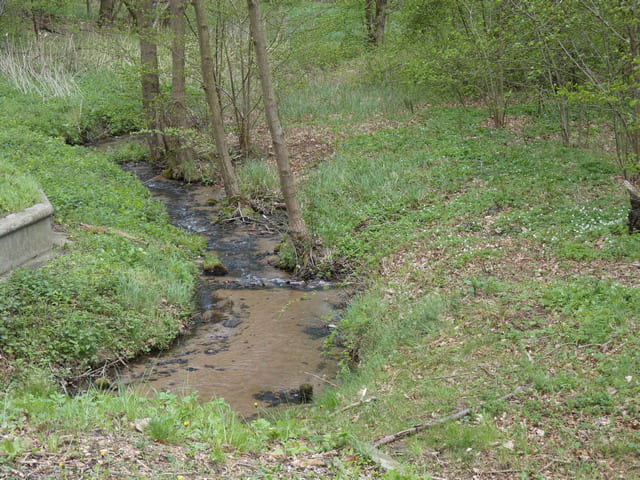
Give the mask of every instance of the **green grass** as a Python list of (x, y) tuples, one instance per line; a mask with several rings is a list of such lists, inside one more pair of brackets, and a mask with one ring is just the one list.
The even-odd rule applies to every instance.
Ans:
[[(181, 443), (194, 452), (201, 452), (215, 462), (222, 450), (232, 448), (239, 453), (258, 450), (268, 438), (259, 433), (272, 425), (266, 421), (254, 424), (241, 422), (221, 399), (200, 404), (196, 396), (178, 397), (172, 394), (159, 393), (152, 398), (141, 397), (125, 390), (113, 393), (103, 393), (92, 390), (71, 399), (61, 393), (40, 391), (34, 394), (26, 384), (22, 389), (1, 394), (0, 403), (0, 427), (5, 431), (13, 431), (23, 425), (24, 414), (29, 415), (29, 428), (21, 432), (25, 438), (37, 431), (37, 440), (25, 442), (19, 436), (0, 444), (0, 472), (5, 463), (13, 457), (39, 450), (53, 456), (59, 454), (65, 438), (72, 437), (77, 449), (91, 450), (96, 459), (107, 457), (106, 452), (117, 453), (112, 445), (104, 443), (102, 439), (118, 434), (126, 434), (130, 450), (144, 449), (144, 445)], [(178, 463), (168, 468), (179, 470), (189, 469), (188, 465)], [(100, 431), (100, 438), (91, 438), (91, 431)], [(135, 458), (130, 458), (131, 465), (126, 466), (135, 470)], [(141, 454), (143, 461), (150, 460)], [(91, 470), (94, 475), (99, 470)]]
[(275, 165), (258, 160), (247, 160), (236, 166), (236, 173), (240, 189), (243, 195), (253, 199), (270, 198), (278, 197), (280, 195), (279, 190), (279, 182), (278, 173)]
[[(602, 466), (587, 471), (564, 445), (583, 430), (580, 418), (599, 433), (581, 446), (602, 456), (608, 434), (620, 448), (638, 457), (634, 432), (622, 427), (637, 408), (638, 381), (632, 371), (638, 351), (638, 290), (632, 279), (633, 262), (640, 258), (640, 236), (626, 234), (627, 197), (614, 180), (615, 170), (609, 160), (599, 153), (567, 148), (549, 141), (524, 141), (516, 134), (481, 127), (486, 111), (456, 107), (420, 109), (407, 121), (407, 110), (387, 99), (398, 125), (349, 136), (339, 142), (334, 156), (320, 164), (303, 183), (303, 202), (308, 225), (323, 241), (341, 270), (365, 282), (365, 291), (354, 297), (335, 335), (345, 347), (343, 384), (319, 399), (311, 417), (328, 430), (344, 429), (350, 438), (374, 439), (487, 400), (491, 401), (521, 385), (529, 386), (513, 407), (509, 402), (493, 403), (459, 422), (447, 423), (389, 449), (400, 450), (417, 479), (428, 473), (442, 477), (457, 469), (510, 470), (503, 465), (517, 464), (513, 475), (528, 475), (545, 467), (544, 455), (552, 454), (529, 439), (539, 434), (567, 460), (566, 467), (553, 469), (560, 478), (593, 478), (604, 471)], [(339, 409), (358, 400), (364, 388), (379, 400), (343, 412)], [(347, 101), (331, 116), (353, 118)], [(424, 452), (437, 451), (438, 462), (425, 460)], [(328, 422), (320, 403), (335, 412)], [(626, 272), (619, 281), (609, 266)], [(610, 451), (607, 460), (615, 463), (620, 455)], [(305, 118), (292, 110), (292, 118)]]
[(40, 187), (36, 179), (17, 168), (3, 158), (0, 158), (0, 217), (10, 213), (16, 212), (40, 202)]
[[(125, 358), (169, 344), (183, 324), (189, 322), (196, 272), (193, 259), (203, 248), (202, 238), (188, 235), (170, 226), (166, 211), (132, 175), (123, 171), (116, 162), (126, 159), (137, 160), (142, 153), (139, 147), (124, 146), (112, 153), (104, 154), (85, 148), (68, 146), (61, 137), (69, 138), (63, 104), (56, 101), (37, 104), (32, 93), (21, 94), (0, 78), (0, 93), (7, 108), (1, 112), (0, 155), (6, 165), (15, 164), (31, 179), (32, 186), (36, 179), (55, 209), (55, 221), (61, 224), (71, 241), (57, 258), (39, 270), (16, 270), (8, 281), (0, 284), (0, 350), (12, 360), (48, 368), (56, 365), (61, 378), (116, 358)], [(79, 104), (77, 99), (70, 99), (69, 108)], [(11, 178), (14, 183), (19, 177), (15, 173)]]

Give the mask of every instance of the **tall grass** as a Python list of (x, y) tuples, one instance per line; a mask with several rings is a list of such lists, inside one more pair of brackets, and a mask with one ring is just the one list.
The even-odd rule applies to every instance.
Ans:
[(279, 110), (285, 119), (292, 122), (309, 121), (313, 122), (318, 121), (341, 124), (345, 121), (350, 122), (361, 122), (379, 118), (392, 117), (402, 113), (411, 113), (414, 108), (426, 94), (414, 88), (401, 89), (392, 85), (367, 85), (356, 81), (342, 80), (330, 83), (326, 79), (310, 85), (306, 88), (294, 91), (283, 97), (280, 103)]
[[(133, 38), (124, 35), (117, 37), (103, 34), (83, 32), (79, 34), (47, 35), (27, 41), (6, 40), (0, 49), (0, 73), (24, 94), (36, 94), (43, 99), (81, 96), (81, 88), (78, 84), (79, 76), (109, 67), (132, 67), (136, 62), (136, 44)], [(87, 49), (85, 45), (92, 45)]]
[(275, 165), (256, 160), (248, 160), (237, 167), (236, 171), (241, 191), (246, 195), (252, 198), (274, 197), (279, 195), (279, 186), (278, 173)]
[(79, 94), (79, 89), (75, 79), (74, 60), (78, 57), (74, 54), (75, 46), (71, 37), (62, 51), (49, 42), (40, 42), (32, 41), (19, 46), (7, 41), (0, 53), (0, 70), (23, 94), (34, 93), (45, 99), (74, 96)]

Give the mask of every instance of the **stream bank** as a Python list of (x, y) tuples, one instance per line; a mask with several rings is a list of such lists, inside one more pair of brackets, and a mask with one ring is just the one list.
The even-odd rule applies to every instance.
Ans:
[(165, 204), (174, 225), (203, 236), (207, 243), (207, 250), (216, 254), (229, 273), (220, 277), (203, 274), (198, 291), (199, 313), (193, 333), (182, 338), (168, 351), (138, 360), (119, 373), (122, 381), (144, 394), (160, 391), (183, 393), (197, 391), (202, 401), (223, 397), (237, 413), (246, 417), (255, 414), (257, 408), (302, 400), (297, 393), (302, 384), (311, 384), (315, 392), (325, 386), (337, 373), (337, 356), (325, 350), (325, 343), (335, 311), (345, 300), (343, 291), (324, 281), (298, 281), (274, 266), (274, 249), (281, 239), (279, 234), (261, 225), (249, 223), (219, 223), (210, 202), (222, 200), (222, 193), (208, 186), (183, 184), (163, 178), (147, 163), (126, 164), (125, 169), (133, 173), (147, 186), (154, 197)]

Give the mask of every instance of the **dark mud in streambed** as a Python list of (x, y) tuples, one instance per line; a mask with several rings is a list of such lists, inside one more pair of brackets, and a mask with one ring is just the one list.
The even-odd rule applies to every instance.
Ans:
[(209, 249), (216, 253), (229, 272), (225, 277), (202, 276), (199, 291), (201, 318), (192, 335), (182, 339), (169, 351), (137, 361), (119, 374), (123, 382), (134, 385), (139, 392), (166, 391), (177, 393), (197, 391), (202, 401), (223, 397), (240, 415), (250, 416), (256, 413), (256, 405), (265, 406), (298, 399), (292, 392), (305, 382), (312, 385), (317, 392), (336, 374), (336, 360), (324, 352), (324, 341), (329, 331), (329, 322), (337, 307), (344, 299), (341, 291), (324, 282), (298, 282), (270, 264), (274, 247), (280, 240), (280, 236), (253, 224), (214, 224), (215, 214), (207, 200), (221, 196), (211, 187), (183, 185), (157, 176), (148, 164), (134, 164), (125, 168), (136, 174), (150, 190), (153, 196), (166, 204), (173, 224), (204, 236)]

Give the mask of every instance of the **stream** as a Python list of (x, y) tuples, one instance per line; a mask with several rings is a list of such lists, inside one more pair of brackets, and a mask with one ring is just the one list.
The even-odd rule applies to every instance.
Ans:
[(200, 314), (191, 334), (180, 339), (170, 350), (138, 360), (119, 373), (122, 382), (133, 386), (141, 394), (150, 394), (156, 391), (168, 391), (179, 394), (197, 391), (201, 402), (223, 397), (240, 416), (251, 417), (261, 408), (283, 403), (300, 401), (299, 386), (306, 383), (313, 385), (314, 392), (320, 390), (336, 376), (337, 364), (333, 354), (325, 352), (324, 341), (329, 333), (331, 318), (344, 300), (342, 291), (323, 281), (301, 282), (271, 265), (276, 259), (272, 251), (282, 237), (262, 226), (249, 223), (213, 223), (218, 218), (208, 202), (212, 197), (220, 201), (223, 194), (210, 187), (184, 184), (166, 179), (156, 174), (150, 165), (141, 163), (124, 167), (139, 177), (155, 198), (164, 202), (174, 225), (203, 236), (207, 242), (207, 249), (215, 252), (229, 272), (224, 276), (201, 275), (198, 296)]

